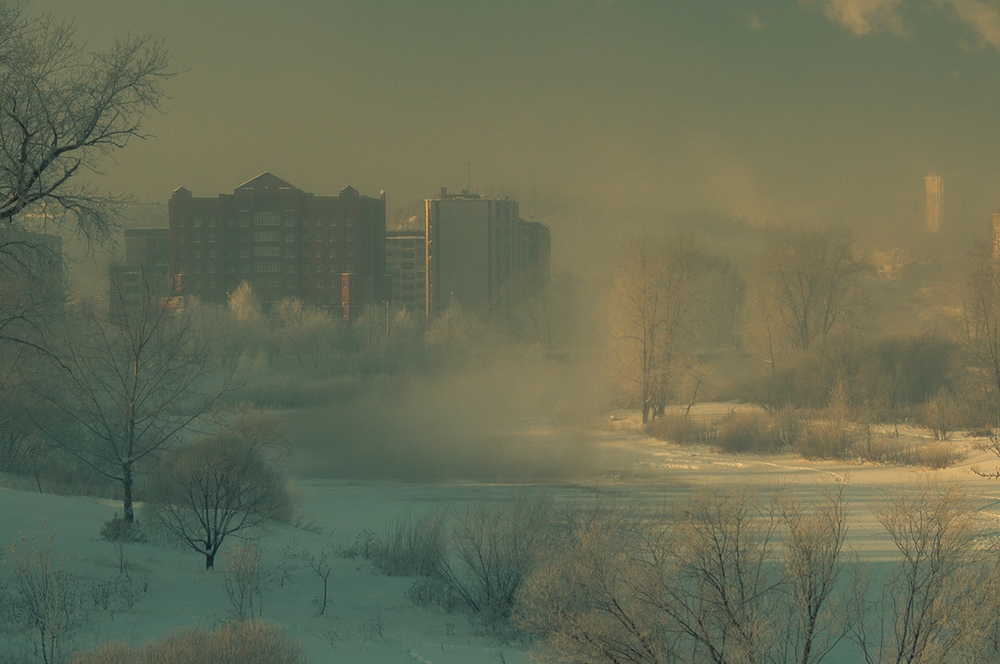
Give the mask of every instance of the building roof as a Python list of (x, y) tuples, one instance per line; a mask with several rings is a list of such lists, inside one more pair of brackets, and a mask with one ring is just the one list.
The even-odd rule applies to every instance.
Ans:
[(236, 190), (245, 189), (297, 189), (299, 188), (277, 177), (269, 172), (265, 172), (236, 187)]

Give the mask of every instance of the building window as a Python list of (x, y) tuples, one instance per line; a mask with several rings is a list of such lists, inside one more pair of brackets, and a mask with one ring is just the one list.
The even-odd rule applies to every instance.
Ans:
[(193, 227), (198, 228), (202, 227), (201, 226), (201, 220), (197, 218), (195, 219), (194, 220)]
[(254, 215), (253, 220), (253, 225), (256, 227), (274, 227), (280, 225), (280, 215), (273, 213), (259, 213)]
[(331, 288), (338, 288), (340, 285), (340, 280), (338, 279), (333, 279), (335, 280), (331, 280), (330, 285)]
[(178, 240), (180, 244), (184, 244), (186, 239), (185, 236), (181, 235), (182, 236), (179, 236)]
[(292, 288), (294, 287), (294, 283), (292, 279), (286, 279), (285, 282), (285, 287), (288, 288)]
[(345, 242), (352, 242), (353, 238), (352, 234), (350, 233), (346, 233), (345, 236)]
[(415, 252), (411, 251), (405, 251), (401, 253), (401, 258), (407, 259), (413, 259), (415, 256)]
[(277, 231), (254, 231), (253, 236), (255, 242), (280, 242), (280, 233)]
[(209, 234), (209, 239), (207, 240), (211, 243), (214, 243), (215, 241), (215, 234), (213, 233), (211, 234)]
[(276, 246), (255, 246), (253, 251), (254, 257), (276, 257), (280, 256), (280, 247)]
[(213, 274), (216, 272), (216, 266), (214, 265), (209, 265), (208, 273)]
[(293, 264), (289, 264), (285, 266), (285, 272), (288, 273), (294, 273), (295, 271), (295, 267)]
[(209, 252), (209, 257), (212, 258), (216, 258), (216, 250), (214, 249), (210, 249)]
[(317, 280), (316, 283), (316, 287), (319, 288), (323, 288), (324, 283), (323, 280)]
[(280, 271), (280, 263), (273, 261), (257, 261), (254, 265), (254, 269), (255, 273), (275, 273)]
[(400, 288), (404, 291), (414, 291), (415, 289), (415, 285), (413, 284), (402, 284)]
[(322, 224), (322, 219), (317, 217), (314, 222), (315, 224), (315, 226), (321, 226)]
[(323, 241), (323, 235), (318, 233), (317, 235), (316, 233), (316, 242), (318, 242), (318, 243)]
[(285, 225), (286, 227), (290, 227), (294, 226), (294, 219), (290, 217), (286, 217), (285, 220)]
[(201, 258), (202, 256), (202, 252), (200, 249), (196, 249), (194, 252), (194, 257), (197, 258)]
[(401, 265), (401, 269), (407, 270), (411, 270), (415, 269), (415, 263), (411, 262), (402, 262)]
[(202, 266), (200, 265), (196, 265), (195, 268), (195, 273), (197, 274), (201, 274), (202, 272)]
[(212, 279), (213, 280), (209, 280), (209, 289), (215, 289), (216, 287), (216, 280)]
[(246, 259), (250, 258), (250, 250), (248, 249), (240, 249), (239, 253), (239, 257), (242, 259)]
[(239, 224), (241, 228), (245, 228), (249, 227), (249, 219), (245, 218), (242, 218), (239, 220)]
[(337, 256), (337, 252), (336, 248), (331, 248), (329, 253), (329, 257), (332, 258), (336, 258)]
[(284, 239), (286, 243), (291, 243), (295, 241), (295, 237), (294, 234), (285, 234)]
[(180, 228), (184, 228), (185, 226), (185, 219), (182, 217), (178, 217), (177, 220), (177, 227)]
[(403, 240), (400, 245), (404, 248), (414, 248), (415, 246), (415, 241), (413, 240)]
[(352, 218), (348, 217), (345, 220), (345, 225), (349, 227), (353, 225), (353, 222)]
[(316, 249), (315, 252), (315, 257), (318, 258), (322, 257), (322, 250), (320, 249)]
[(214, 228), (216, 225), (216, 221), (214, 218), (210, 218), (212, 219), (209, 219), (208, 224), (209, 227)]
[(194, 280), (194, 286), (196, 289), (200, 289), (202, 287), (202, 283), (200, 279), (196, 280)]
[(347, 248), (346, 253), (346, 257), (350, 258), (353, 257), (353, 249), (351, 248)]
[(331, 217), (330, 221), (330, 225), (335, 227), (337, 225), (337, 221), (335, 217)]
[(337, 241), (337, 237), (335, 233), (334, 234), (330, 234), (330, 242), (335, 242)]
[(250, 272), (250, 266), (251, 265), (247, 264), (241, 266), (241, 273), (245, 274), (249, 274)]
[[(285, 258), (293, 259), (295, 256), (295, 250), (290, 248), (285, 250)], [(286, 237), (286, 242), (287, 240), (287, 235)]]
[(315, 272), (320, 273), (322, 272), (322, 267), (320, 264), (316, 264), (318, 265), (315, 265)]

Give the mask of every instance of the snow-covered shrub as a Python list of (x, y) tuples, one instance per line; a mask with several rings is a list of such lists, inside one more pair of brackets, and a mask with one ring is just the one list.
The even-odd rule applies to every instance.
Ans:
[(106, 643), (92, 653), (76, 653), (72, 664), (155, 664), (159, 663), (186, 664), (305, 664), (306, 660), (298, 643), (288, 637), (283, 627), (269, 622), (256, 621), (223, 624), (210, 634), (198, 628), (177, 630), (158, 640), (153, 640), (134, 648), (120, 642)]
[(400, 518), (377, 540), (369, 552), (369, 559), (377, 571), (388, 576), (413, 576), (440, 577), (447, 546), (446, 523), (443, 514), (430, 514), (417, 519), (408, 516)]

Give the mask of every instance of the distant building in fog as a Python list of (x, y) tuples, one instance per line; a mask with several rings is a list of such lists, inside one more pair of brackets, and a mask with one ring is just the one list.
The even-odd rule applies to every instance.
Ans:
[(535, 294), (547, 280), (550, 249), (549, 229), (541, 223), (527, 222), (520, 218), (518, 203), (511, 200), (485, 199), (465, 191), (461, 194), (448, 194), (446, 189), (442, 189), (440, 198), (425, 200), (426, 253), (427, 257), (426, 308), (428, 316), (436, 315), (454, 303), (489, 319), (509, 317), (519, 299)]
[(267, 172), (237, 187), (232, 193), (210, 198), (198, 198), (182, 187), (174, 191), (169, 203), (170, 247), (171, 267), (183, 295), (195, 295), (207, 302), (226, 303), (228, 294), (246, 279), (265, 308), (286, 297), (297, 297), (303, 301), (352, 317), (366, 304), (381, 303), (385, 298), (385, 199), (365, 196), (348, 186), (336, 196), (318, 196), (303, 191)]
[(0, 229), (0, 251), (4, 256), (3, 265), (5, 269), (2, 284), (4, 297), (3, 306), (12, 308), (6, 312), (6, 319), (16, 326), (19, 322), (33, 325), (41, 318), (46, 318), (62, 311), (65, 305), (66, 293), (66, 278), (61, 236), (31, 232), (13, 228)]
[(121, 311), (123, 305), (136, 306), (145, 298), (155, 298), (172, 296), (175, 289), (170, 269), (169, 240), (169, 228), (133, 228), (125, 230), (125, 255), (124, 262), (111, 264), (109, 268), (109, 305), (112, 313)]
[(926, 211), (926, 229), (932, 233), (937, 233), (941, 231), (943, 219), (943, 180), (941, 176), (932, 175), (925, 177)]
[(993, 253), (994, 259), (1000, 260), (1000, 212), (992, 214), (992, 231)]
[(426, 304), (426, 236), (424, 232), (404, 230), (386, 231), (386, 273), (389, 283), (388, 287), (391, 291), (391, 302), (408, 309), (424, 311)]

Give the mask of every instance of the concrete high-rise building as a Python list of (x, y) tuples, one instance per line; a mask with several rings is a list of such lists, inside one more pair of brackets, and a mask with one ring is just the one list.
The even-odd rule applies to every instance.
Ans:
[(398, 304), (407, 309), (424, 311), (426, 306), (426, 234), (420, 231), (399, 230), (386, 232), (386, 273), (391, 291), (391, 302)]
[(994, 259), (1000, 260), (1000, 212), (992, 214), (992, 233), (993, 251), (992, 251)]
[(384, 194), (378, 198), (365, 196), (348, 186), (336, 196), (315, 196), (267, 172), (237, 187), (232, 194), (221, 194), (214, 198), (198, 198), (182, 187), (174, 191), (169, 203), (171, 269), (183, 295), (195, 295), (208, 302), (225, 303), (228, 295), (244, 280), (249, 282), (265, 308), (286, 297), (297, 297), (304, 302), (330, 309), (340, 314), (359, 312), (364, 305), (385, 301), (385, 231), (386, 203)]
[(944, 193), (943, 180), (941, 176), (933, 175), (925, 177), (926, 211), (926, 224), (927, 230), (933, 233), (938, 233), (942, 228), (943, 216), (943, 201)]
[(527, 222), (520, 218), (518, 202), (510, 200), (485, 199), (465, 191), (461, 194), (449, 194), (442, 188), (440, 198), (425, 200), (426, 262), (426, 308), (428, 316), (433, 316), (454, 303), (489, 319), (505, 318), (510, 316), (518, 299), (534, 294), (547, 279), (550, 245), (548, 228), (541, 224)]

